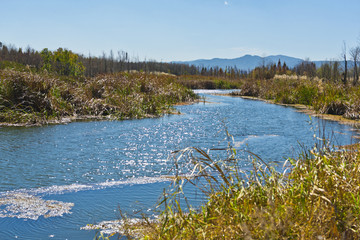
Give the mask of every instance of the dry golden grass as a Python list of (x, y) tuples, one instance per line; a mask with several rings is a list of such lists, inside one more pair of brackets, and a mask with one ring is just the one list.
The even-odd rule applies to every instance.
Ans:
[(360, 239), (360, 165), (359, 144), (345, 150), (330, 151), (329, 147), (324, 140), (318, 146), (300, 155), (298, 159), (289, 159), (284, 163), (284, 172), (278, 172), (255, 155), (250, 153), (251, 157), (252, 170), (246, 171), (238, 168), (238, 161), (245, 161), (237, 158), (237, 152), (230, 147), (226, 149), (227, 157), (215, 160), (210, 157), (209, 152), (198, 148), (188, 148), (175, 153), (176, 164), (179, 168), (192, 166), (194, 171), (192, 175), (187, 178), (187, 182), (195, 184), (207, 195), (208, 201), (198, 209), (193, 209), (182, 201), (187, 198), (182, 191), (185, 177), (175, 178), (173, 192), (166, 193), (161, 203), (164, 210), (156, 221), (143, 221), (141, 225), (123, 225), (119, 227), (130, 237), (136, 232), (136, 238), (145, 239)]
[(43, 73), (40, 74), (29, 71), (21, 71), (6, 69), (0, 71), (0, 123), (43, 124), (64, 118), (97, 118), (116, 119), (139, 118), (157, 116), (170, 111), (171, 105), (180, 102), (192, 101), (197, 98), (194, 93), (175, 82), (176, 78), (174, 76), (159, 74), (149, 74), (136, 72), (130, 73), (126, 73), (106, 74), (86, 79), (56, 76)]
[(273, 101), (277, 103), (286, 104), (302, 104), (311, 108), (321, 114), (330, 114), (343, 116), (344, 118), (356, 120), (360, 119), (360, 91), (358, 87), (347, 85), (346, 86), (341, 83), (323, 82), (318, 79), (312, 79), (296, 78), (293, 76), (277, 76), (273, 79), (263, 80), (244, 80), (240, 93), (234, 93), (234, 95), (250, 96)]

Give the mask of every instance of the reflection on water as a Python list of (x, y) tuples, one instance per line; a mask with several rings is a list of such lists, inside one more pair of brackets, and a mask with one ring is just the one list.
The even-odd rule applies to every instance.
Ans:
[[(117, 218), (117, 209), (119, 205), (125, 211), (142, 208), (147, 211), (155, 204), (163, 189), (169, 184), (168, 179), (160, 176), (171, 175), (174, 165), (169, 157), (172, 151), (190, 146), (204, 148), (228, 146), (224, 129), (224, 122), (228, 131), (233, 135), (235, 148), (250, 150), (269, 162), (283, 161), (285, 157), (295, 157), (300, 143), (309, 147), (314, 144), (314, 133), (318, 134), (318, 120), (314, 117), (311, 123), (308, 116), (297, 112), (291, 108), (233, 97), (211, 96), (206, 94), (209, 102), (176, 107), (184, 115), (170, 115), (161, 118), (123, 121), (78, 122), (65, 125), (54, 125), (42, 127), (20, 128), (0, 128), (0, 168), (2, 175), (0, 182), (0, 239), (11, 239), (16, 236), (21, 239), (55, 239), (92, 239), (94, 233), (90, 231), (81, 231), (80, 228), (88, 224)], [(352, 135), (357, 134), (348, 126), (328, 121), (319, 121), (326, 127), (325, 135), (329, 137), (334, 136), (334, 145), (353, 143)], [(26, 216), (26, 204), (43, 209), (32, 216)], [(60, 209), (65, 206), (62, 214), (49, 214), (44, 205)], [(18, 202), (11, 207), (23, 208), (23, 214), (14, 210), (9, 211), (10, 202)], [(47, 219), (43, 216), (54, 216)], [(17, 218), (9, 218), (13, 214)], [(205, 94), (203, 90), (198, 94)]]

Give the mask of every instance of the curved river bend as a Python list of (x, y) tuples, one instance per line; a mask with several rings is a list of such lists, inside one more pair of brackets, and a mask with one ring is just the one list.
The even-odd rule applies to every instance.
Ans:
[(309, 116), (297, 112), (292, 108), (239, 98), (210, 95), (211, 91), (197, 91), (206, 96), (208, 102), (176, 107), (183, 115), (172, 115), (151, 119), (120, 121), (77, 122), (66, 125), (53, 125), (41, 127), (21, 128), (0, 128), (0, 168), (2, 175), (0, 179), (0, 239), (93, 239), (95, 232), (79, 229), (87, 224), (116, 219), (118, 215), (118, 206), (128, 212), (151, 208), (169, 182), (160, 176), (168, 175), (172, 165), (168, 158), (171, 151), (191, 146), (205, 148), (226, 146), (224, 125), (234, 137), (236, 147), (245, 148), (261, 156), (263, 160), (283, 162), (285, 157), (296, 157), (300, 143), (309, 147), (313, 146), (319, 122), (325, 127), (326, 135), (333, 138), (336, 145), (354, 143), (352, 136), (358, 133), (349, 126), (313, 118), (311, 125)]

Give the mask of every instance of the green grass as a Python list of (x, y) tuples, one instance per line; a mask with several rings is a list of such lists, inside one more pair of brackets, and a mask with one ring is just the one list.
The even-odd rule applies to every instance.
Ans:
[(171, 111), (171, 105), (180, 102), (192, 101), (198, 97), (190, 90), (175, 82), (176, 78), (168, 75), (139, 73), (135, 72), (131, 73), (121, 73), (100, 75), (92, 78), (80, 78), (60, 76), (43, 73), (36, 73), (32, 71), (24, 71), (18, 68), (10, 68), (0, 69), (0, 123), (39, 124), (45, 124), (50, 121), (57, 120), (68, 117), (85, 117), (90, 116), (100, 118), (118, 119), (139, 118), (157, 116)]
[[(175, 176), (173, 192), (165, 193), (160, 205), (163, 210), (156, 221), (145, 221), (135, 224), (127, 224), (120, 227), (123, 233), (129, 237), (135, 236), (141, 239), (360, 239), (360, 164), (359, 145), (355, 145), (335, 151), (331, 151), (329, 146), (323, 141), (315, 147), (309, 151), (305, 151), (296, 159), (289, 159), (284, 163), (284, 172), (279, 172), (264, 162), (257, 156), (250, 153), (250, 160), (238, 158), (239, 153), (230, 147), (226, 149), (227, 157), (215, 159), (211, 157), (209, 152), (198, 148), (189, 148), (176, 152), (174, 157), (176, 165), (179, 169), (191, 165), (194, 170), (192, 176)], [(182, 191), (184, 182), (196, 184), (209, 200), (199, 208), (193, 209), (182, 201), (187, 198)], [(238, 169), (238, 161), (247, 161), (252, 166), (250, 170)]]
[(256, 97), (269, 100), (273, 100), (275, 103), (288, 104), (302, 104), (307, 106), (322, 114), (327, 114), (340, 115), (346, 118), (353, 119), (360, 119), (360, 91), (358, 87), (350, 85), (343, 85), (342, 83), (326, 82), (314, 79), (311, 80), (302, 78), (296, 79), (290, 77), (286, 78), (275, 78), (274, 79), (262, 80), (244, 80), (241, 89), (240, 95)]
[(191, 89), (236, 89), (240, 88), (241, 84), (241, 82), (237, 79), (231, 79), (220, 77), (202, 76), (198, 75), (192, 76), (194, 75), (186, 75), (182, 76), (178, 76), (177, 82)]

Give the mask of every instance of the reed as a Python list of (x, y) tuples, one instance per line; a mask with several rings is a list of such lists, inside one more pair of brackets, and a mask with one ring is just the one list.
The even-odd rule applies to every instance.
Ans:
[[(198, 148), (187, 148), (173, 153), (177, 169), (192, 168), (192, 174), (188, 176), (176, 175), (173, 187), (173, 191), (165, 193), (160, 204), (162, 211), (158, 218), (154, 221), (144, 219), (141, 225), (122, 226), (129, 230), (127, 236), (143, 239), (360, 239), (360, 164), (359, 145), (353, 145), (345, 148), (333, 149), (322, 139), (313, 149), (304, 152), (296, 159), (288, 159), (284, 164), (284, 170), (279, 172), (252, 153), (248, 153), (249, 158), (239, 158), (240, 153), (230, 146), (222, 150), (226, 152), (226, 157), (215, 158), (211, 157), (211, 151), (219, 151), (219, 149), (205, 150)], [(208, 200), (199, 208), (194, 209), (187, 201), (183, 191), (185, 183), (195, 184), (205, 194)], [(239, 161), (247, 161), (252, 167), (248, 170), (239, 168)]]
[(54, 121), (60, 121), (64, 118), (75, 118), (120, 119), (151, 117), (171, 112), (171, 105), (180, 102), (193, 101), (198, 97), (190, 90), (176, 83), (174, 76), (163, 74), (150, 74), (138, 72), (106, 74), (90, 78), (80, 78), (60, 76), (44, 73), (35, 73), (31, 71), (24, 71), (6, 68), (0, 70), (0, 123), (37, 124), (45, 124)]
[(303, 104), (322, 114), (328, 114), (339, 115), (349, 119), (360, 119), (360, 93), (359, 88), (351, 85), (344, 85), (340, 83), (327, 82), (317, 79), (298, 78), (286, 77), (263, 80), (244, 80), (240, 91), (233, 94), (234, 95), (238, 95), (256, 97), (272, 101), (283, 104)]

